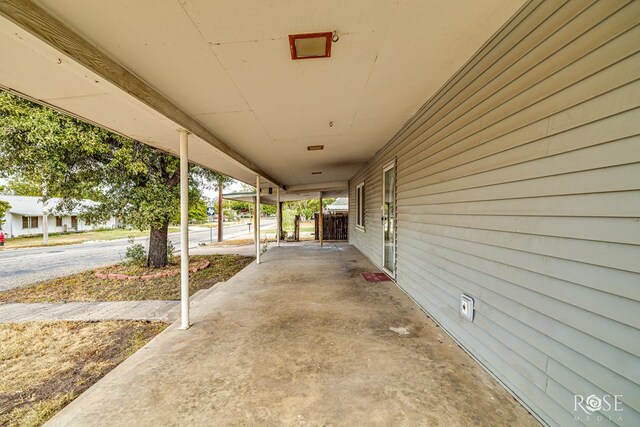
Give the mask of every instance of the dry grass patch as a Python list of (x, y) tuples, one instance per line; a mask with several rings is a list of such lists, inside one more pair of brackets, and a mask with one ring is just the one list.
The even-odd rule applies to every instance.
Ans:
[[(176, 276), (149, 280), (122, 280), (100, 279), (95, 276), (94, 269), (69, 276), (49, 280), (25, 287), (12, 289), (0, 293), (0, 302), (21, 302), (25, 303), (46, 302), (65, 302), (78, 301), (82, 302), (105, 301), (169, 300), (180, 300), (180, 275)], [(237, 255), (208, 255), (206, 256), (194, 256), (193, 259), (207, 259), (211, 264), (208, 268), (190, 274), (190, 295), (201, 289), (209, 288), (218, 282), (227, 280), (253, 261), (253, 258)], [(128, 265), (121, 265), (122, 271), (127, 270), (132, 271)]]
[(167, 324), (132, 321), (106, 321), (102, 322), (31, 322), (11, 324), (0, 324), (0, 417), (0, 426), (38, 426), (42, 424), (94, 383), (165, 328)]
[[(151, 275), (162, 273), (172, 273), (179, 274), (181, 269), (180, 262), (180, 258), (177, 257), (165, 267), (159, 268), (148, 267), (145, 265), (138, 265), (131, 263), (123, 263), (95, 270), (93, 271), (105, 274), (122, 274), (134, 276)], [(201, 258), (191, 256), (189, 262), (189, 267), (192, 268), (201, 264)]]

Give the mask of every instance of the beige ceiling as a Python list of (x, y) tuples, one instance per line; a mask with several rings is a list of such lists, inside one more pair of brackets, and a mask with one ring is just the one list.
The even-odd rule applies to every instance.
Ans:
[[(525, 2), (521, 0), (319, 0), (315, 1), (195, 0), (40, 0), (36, 3), (175, 104), (282, 184), (295, 185), (348, 180), (472, 55)], [(0, 53), (15, 60), (0, 63), (0, 84), (168, 151), (177, 152), (176, 130), (180, 127), (116, 87), (5, 20), (0, 18)], [(340, 40), (333, 45), (331, 58), (291, 61), (288, 44), (288, 34), (336, 30)], [(196, 137), (191, 156), (194, 161), (252, 183), (250, 169), (224, 156)], [(324, 144), (324, 151), (306, 152), (306, 145)]]

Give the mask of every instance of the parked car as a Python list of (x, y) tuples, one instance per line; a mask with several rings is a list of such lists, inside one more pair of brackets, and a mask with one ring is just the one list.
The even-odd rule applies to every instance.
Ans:
[(4, 246), (5, 237), (3, 232), (1, 230), (0, 232), (0, 246)]

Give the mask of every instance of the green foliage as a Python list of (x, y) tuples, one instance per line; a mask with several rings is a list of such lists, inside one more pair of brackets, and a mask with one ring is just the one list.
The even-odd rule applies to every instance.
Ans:
[(261, 209), (262, 214), (269, 215), (275, 215), (277, 210), (277, 208), (275, 205), (271, 205), (261, 204), (260, 211)]
[(128, 241), (130, 245), (126, 248), (125, 257), (129, 263), (139, 266), (144, 266), (147, 262), (147, 256), (144, 245), (139, 243), (135, 243), (133, 238), (129, 237)]
[(228, 205), (227, 205), (226, 209), (230, 209), (237, 212), (237, 213), (244, 212), (253, 212), (253, 205), (252, 203), (244, 202), (240, 201), (230, 200)]
[[(315, 213), (319, 212), (319, 199), (312, 199), (310, 200), (298, 201), (285, 203), (285, 206), (294, 211), (304, 219), (309, 220), (313, 218)], [(323, 201), (323, 207), (325, 208), (336, 200), (332, 198), (324, 198)]]
[(6, 191), (11, 194), (15, 195), (24, 196), (42, 196), (42, 189), (41, 185), (36, 185), (35, 183), (31, 182), (22, 181), (18, 179), (10, 179), (6, 187)]
[(173, 262), (175, 259), (175, 247), (171, 241), (169, 240), (167, 240), (167, 255), (168, 263), (173, 263)]
[(208, 187), (210, 186), (217, 190), (220, 186), (224, 189), (234, 182), (233, 178), (217, 173), (217, 172), (202, 168), (198, 166), (192, 166), (191, 173), (194, 179), (198, 181), (200, 187)]
[(39, 196), (46, 185), (48, 194), (63, 194), (80, 199), (93, 185), (95, 176), (103, 175), (99, 165), (90, 159), (102, 156), (109, 151), (103, 140), (109, 138), (109, 133), (56, 112), (4, 92), (0, 92), (0, 170), (0, 177), (11, 178), (28, 186), (32, 192), (34, 188), (40, 188)]
[(194, 198), (192, 203), (190, 199), (189, 210), (189, 219), (199, 221), (206, 221), (208, 217), (207, 214), (207, 204), (205, 200), (200, 196)]
[(0, 228), (4, 223), (4, 218), (6, 213), (10, 208), (11, 207), (9, 203), (5, 201), (0, 200)]
[(292, 232), (295, 227), (295, 217), (297, 214), (295, 210), (287, 207), (283, 207), (282, 218), (282, 227), (284, 231), (288, 231)]
[[(196, 183), (191, 180), (189, 190), (189, 203), (188, 216), (189, 220), (203, 221), (207, 220), (206, 210), (207, 204), (203, 197), (200, 189), (196, 187)], [(173, 224), (180, 224), (179, 198), (178, 200), (178, 205), (176, 209), (172, 214), (169, 221)]]

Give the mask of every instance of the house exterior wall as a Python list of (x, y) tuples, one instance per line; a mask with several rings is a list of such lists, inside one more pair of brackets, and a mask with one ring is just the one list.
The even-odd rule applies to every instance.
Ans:
[[(542, 420), (550, 425), (575, 425), (575, 417), (587, 425), (597, 421), (575, 406), (575, 395), (622, 395), (622, 412), (609, 412), (597, 425), (640, 425), (640, 52), (640, 2), (533, 1), (526, 4), (416, 115), (411, 121), (350, 180), (350, 241), (380, 267), (382, 260), (381, 208), (383, 166), (396, 160), (397, 284)], [(365, 230), (355, 228), (355, 187), (365, 182)], [(459, 298), (463, 292), (475, 298), (475, 320), (471, 323), (459, 316)]]
[[(65, 224), (68, 232), (77, 231), (89, 231), (101, 228), (114, 228), (118, 226), (117, 221), (113, 218), (109, 219), (106, 223), (98, 224), (93, 224), (87, 225), (82, 219), (78, 218), (78, 230), (73, 230), (72, 225), (71, 216), (62, 216), (62, 226), (56, 226), (56, 216), (51, 214), (48, 218), (48, 226), (49, 233), (60, 233), (65, 232)], [(41, 235), (43, 232), (42, 224), (43, 219), (40, 215), (37, 228), (23, 228), (22, 219), (23, 215), (7, 213), (5, 217), (5, 222), (2, 227), (2, 230), (5, 234), (7, 238), (34, 235)]]
[(3, 223), (1, 227), (0, 225), (0, 229), (5, 235), (6, 238), (10, 237), (10, 232), (12, 225), (11, 220), (12, 222), (12, 217), (11, 213), (7, 212), (5, 212), (3, 219)]

